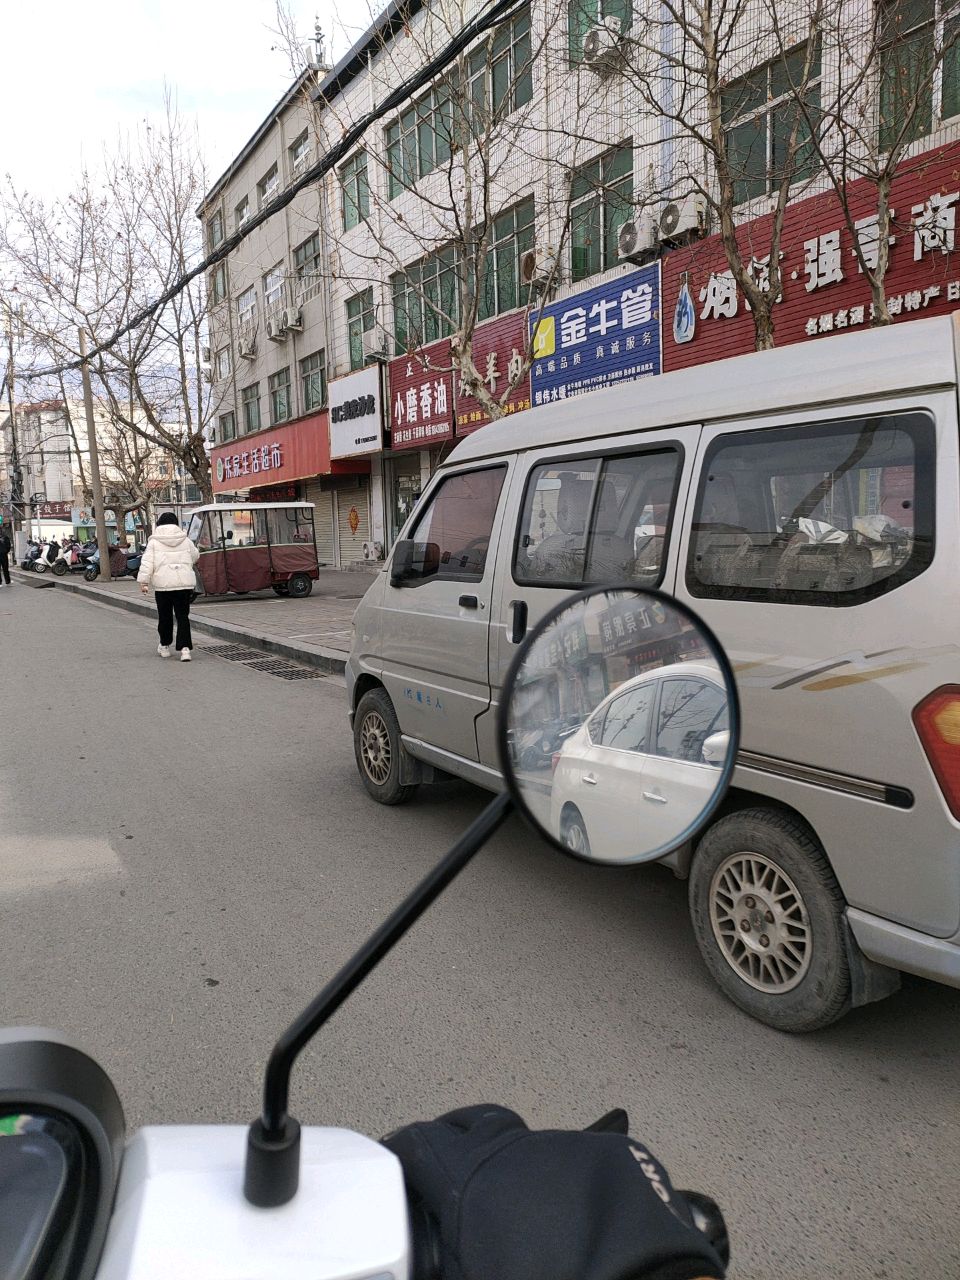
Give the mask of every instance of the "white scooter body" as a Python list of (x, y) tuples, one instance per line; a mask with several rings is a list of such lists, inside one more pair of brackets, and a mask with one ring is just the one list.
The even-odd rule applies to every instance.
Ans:
[(140, 1129), (125, 1150), (112, 1220), (96, 1280), (409, 1280), (409, 1227), (402, 1171), (398, 1159), (383, 1146), (360, 1134), (337, 1128), (302, 1128), (299, 1193), (280, 1208), (258, 1209), (247, 1202), (242, 1193), (246, 1126), (159, 1126)]

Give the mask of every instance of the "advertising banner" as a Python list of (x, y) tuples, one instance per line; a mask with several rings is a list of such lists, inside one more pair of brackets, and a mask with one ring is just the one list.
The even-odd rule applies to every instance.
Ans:
[(247, 437), (242, 436), (213, 450), (211, 455), (212, 485), (214, 492), (241, 492), (256, 487), (279, 484), (330, 472), (330, 459), (326, 412), (306, 419)]
[(390, 407), (391, 441), (393, 449), (426, 448), (453, 440), (453, 382), (449, 340), (442, 340), (390, 361), (388, 368), (388, 391)]
[(533, 332), (532, 401), (535, 406), (628, 380), (661, 373), (660, 263), (655, 262), (627, 274), (613, 276), (597, 287), (545, 307), (539, 321), (530, 320)]

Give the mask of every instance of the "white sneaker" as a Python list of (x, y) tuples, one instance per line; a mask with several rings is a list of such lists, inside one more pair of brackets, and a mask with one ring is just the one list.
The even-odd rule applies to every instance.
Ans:
[(158, 644), (157, 652), (160, 657), (165, 659), (170, 657), (172, 652), (171, 646), (169, 645)]
[(187, 648), (183, 648), (180, 653), (180, 659), (184, 662), (192, 660), (191, 650)]

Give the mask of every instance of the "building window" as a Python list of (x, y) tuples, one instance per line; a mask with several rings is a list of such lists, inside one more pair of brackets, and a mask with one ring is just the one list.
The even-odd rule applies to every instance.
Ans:
[(430, 255), (391, 277), (395, 345), (396, 353), (400, 354), (451, 334), (459, 321), (459, 297), (455, 251), (451, 248)]
[(240, 293), (236, 299), (238, 322), (242, 327), (252, 325), (256, 320), (257, 302), (256, 285), (251, 285)]
[(375, 320), (373, 289), (370, 287), (348, 299), (346, 303), (350, 360), (351, 371), (362, 368), (365, 362), (363, 348), (363, 334), (374, 328)]
[(268, 385), (270, 404), (270, 416), (271, 424), (276, 424), (286, 421), (291, 415), (291, 390), (290, 369), (287, 367), (269, 376)]
[(618, 264), (617, 240), (619, 227), (631, 216), (633, 200), (633, 143), (626, 143), (576, 171), (571, 181), (571, 273), (573, 281), (583, 280)]
[(210, 295), (211, 303), (215, 305), (223, 301), (226, 296), (227, 291), (226, 274), (226, 265), (222, 261), (212, 272), (210, 278)]
[(599, 25), (606, 25), (612, 29), (616, 29), (615, 23), (619, 23), (619, 32), (624, 35), (632, 25), (632, 0), (568, 0), (568, 27), (569, 59), (572, 66), (583, 62), (583, 42), (588, 31)]
[(199, 486), (193, 482), (186, 482), (184, 492), (184, 501), (189, 504), (199, 504), (201, 500), (201, 494)]
[(321, 281), (320, 276), (321, 259), (319, 233), (315, 233), (294, 250), (294, 267), (298, 283), (298, 292), (301, 301), (313, 296), (319, 291)]
[(208, 223), (208, 243), (210, 251), (215, 250), (222, 242), (224, 238), (224, 223), (222, 211), (218, 211), (213, 214)]
[(279, 189), (279, 171), (278, 166), (275, 162), (257, 185), (258, 199), (259, 208), (263, 208), (276, 193)]
[(288, 149), (290, 158), (291, 172), (295, 175), (302, 173), (306, 168), (310, 153), (310, 144), (308, 130), (304, 129)]
[(261, 426), (261, 420), (259, 394), (259, 382), (241, 389), (242, 420), (243, 432), (247, 433), (259, 430)]
[(489, 119), (508, 114), (528, 103), (532, 97), (531, 29), (529, 8), (525, 8), (510, 21), (500, 26), (490, 38), (468, 55), (467, 62), (468, 89), (466, 99), (475, 131), (481, 131), (489, 124)]
[(229, 442), (236, 437), (236, 420), (234, 411), (230, 411), (219, 415), (218, 419), (219, 429), (219, 438), (221, 443)]
[[(879, 147), (884, 152), (898, 143), (906, 145), (931, 132), (936, 119), (948, 119), (960, 113), (960, 16), (944, 0), (888, 0), (880, 5), (880, 100)], [(949, 20), (944, 17), (946, 11), (952, 11)], [(938, 60), (940, 73), (937, 86)]]
[(482, 321), (489, 317), (517, 307), (525, 301), (521, 287), (520, 264), (521, 256), (534, 247), (534, 201), (532, 197), (493, 219), (491, 241), (484, 264), (483, 276), (479, 292), (478, 318)]
[(385, 132), (390, 199), (394, 198), (403, 190), (450, 159), (452, 130), (452, 103), (449, 85), (443, 84), (437, 86), (401, 115)]
[(366, 152), (359, 152), (348, 161), (339, 171), (343, 203), (342, 212), (344, 229), (347, 230), (359, 224), (360, 221), (369, 217), (369, 191)]
[(266, 309), (271, 309), (282, 304), (284, 297), (284, 265), (282, 261), (263, 276), (263, 284), (264, 304)]
[[(721, 93), (721, 119), (724, 129), (728, 161), (734, 181), (734, 198), (738, 204), (773, 192), (788, 173), (792, 182), (812, 176), (817, 166), (816, 152), (800, 109), (801, 94), (808, 111), (820, 109), (820, 47), (814, 51), (806, 81), (804, 76), (808, 45), (804, 44), (730, 83)], [(795, 153), (790, 157), (790, 139), (799, 116)]]
[(216, 352), (215, 361), (215, 376), (217, 380), (224, 380), (231, 374), (231, 356), (229, 347), (223, 347)]
[(305, 412), (320, 409), (326, 404), (325, 352), (321, 350), (300, 361), (300, 370), (303, 406)]
[(234, 212), (236, 230), (240, 230), (249, 218), (250, 214), (250, 205), (249, 196), (245, 195), (242, 199), (236, 206)]

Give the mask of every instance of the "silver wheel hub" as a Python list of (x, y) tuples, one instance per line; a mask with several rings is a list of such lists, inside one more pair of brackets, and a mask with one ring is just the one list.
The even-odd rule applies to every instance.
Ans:
[(806, 906), (797, 887), (779, 866), (761, 854), (743, 851), (725, 859), (714, 874), (710, 888), (710, 920), (714, 936), (724, 958), (740, 979), (755, 989), (772, 994), (783, 994), (797, 986), (808, 973), (812, 956), (813, 936)]
[(361, 729), (361, 755), (366, 773), (378, 785), (384, 784), (389, 776), (392, 756), (390, 747), (389, 734), (386, 723), (378, 712), (370, 712), (365, 716)]

